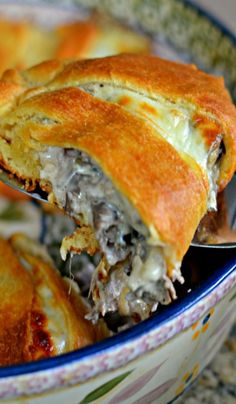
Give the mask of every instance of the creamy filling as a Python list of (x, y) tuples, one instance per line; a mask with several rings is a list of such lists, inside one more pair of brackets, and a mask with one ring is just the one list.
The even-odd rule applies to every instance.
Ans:
[[(111, 182), (94, 162), (83, 152), (71, 149), (64, 149), (51, 147), (41, 154), (41, 163), (43, 168), (41, 172), (41, 178), (50, 181), (58, 205), (64, 209), (80, 223), (93, 228), (100, 247), (101, 252), (106, 258), (107, 266), (100, 262), (92, 274), (91, 291), (94, 302), (94, 308), (91, 318), (97, 318), (98, 314), (117, 310), (124, 315), (138, 314), (142, 319), (148, 316), (156, 307), (158, 303), (169, 303), (172, 298), (176, 298), (174, 287), (171, 280), (166, 276), (166, 266), (163, 251), (168, 246), (152, 245), (152, 238), (151, 229), (147, 230), (136, 211), (125, 198), (116, 191)], [(169, 101), (155, 100), (131, 90), (112, 86), (105, 83), (80, 84), (80, 88), (98, 98), (117, 103), (132, 113), (147, 120), (149, 124), (153, 126), (159, 135), (165, 139), (181, 154), (190, 156), (204, 171), (209, 181), (208, 204), (208, 210), (216, 210), (217, 181), (219, 174), (218, 162), (222, 137), (220, 132), (211, 145), (207, 144), (201, 131), (193, 124), (194, 107), (188, 108), (177, 106)], [(184, 281), (180, 273), (180, 263), (175, 264), (172, 280)]]
[[(49, 181), (52, 186), (53, 193), (59, 206), (65, 210), (82, 225), (89, 226), (93, 229), (101, 251), (101, 260), (93, 272), (90, 291), (94, 302), (94, 308), (89, 318), (98, 319), (99, 313), (103, 315), (111, 311), (117, 311), (121, 314), (127, 316), (138, 315), (140, 319), (148, 317), (151, 311), (155, 310), (158, 303), (167, 304), (177, 296), (171, 280), (166, 276), (166, 266), (163, 251), (168, 246), (161, 246), (161, 242), (153, 245), (151, 229), (147, 230), (136, 211), (125, 198), (116, 191), (111, 182), (94, 162), (83, 152), (71, 149), (64, 149), (51, 147), (41, 154), (41, 178)], [(132, 113), (142, 118), (155, 128), (158, 135), (164, 138), (183, 156), (188, 155), (203, 169), (209, 182), (208, 203), (208, 210), (216, 210), (217, 181), (219, 174), (219, 167), (218, 163), (222, 138), (220, 132), (210, 146), (201, 131), (194, 123), (193, 116), (195, 112), (194, 107), (178, 106), (168, 100), (154, 99), (125, 88), (116, 87), (105, 83), (90, 83), (79, 86), (81, 89), (101, 99), (117, 103)], [(176, 267), (173, 271), (172, 280), (183, 281), (180, 271), (180, 263), (176, 263)], [(106, 265), (103, 259), (105, 255)]]
[[(219, 151), (221, 140), (221, 133), (216, 139), (212, 145), (208, 145), (199, 129), (194, 125), (192, 117), (195, 112), (194, 107), (182, 107), (167, 100), (155, 99), (155, 100), (126, 88), (118, 87), (104, 83), (90, 83), (88, 84), (80, 85), (80, 88), (96, 97), (110, 102), (117, 103), (132, 113), (146, 120), (156, 129), (158, 134), (170, 143), (176, 150), (193, 158), (205, 172), (209, 182), (208, 205), (208, 210), (216, 210), (217, 206), (216, 198), (217, 192), (217, 181), (219, 174), (218, 168), (215, 164)], [(215, 161), (212, 160), (214, 155), (216, 155)]]
[[(153, 246), (151, 230), (146, 228), (142, 222), (137, 212), (130, 204), (128, 200), (118, 193), (111, 182), (86, 153), (77, 150), (51, 147), (40, 154), (42, 168), (40, 177), (49, 181), (58, 205), (83, 225), (89, 226), (93, 229), (102, 254), (106, 257), (108, 268), (98, 265), (92, 274), (91, 291), (95, 305), (91, 317), (96, 319), (99, 313), (106, 314), (107, 312), (117, 310), (125, 315), (131, 315), (135, 312), (141, 318), (148, 316), (156, 307), (159, 302), (166, 304), (176, 297), (175, 290), (171, 280), (166, 276), (166, 265), (163, 252), (167, 247), (155, 242)], [(217, 179), (219, 175), (219, 167), (218, 163), (222, 138), (220, 133), (208, 148), (204, 142), (199, 131), (192, 126), (190, 116), (186, 111), (167, 102), (165, 105), (158, 101), (151, 100), (129, 90), (124, 90), (106, 85), (91, 84), (82, 87), (87, 91), (108, 101), (117, 102), (138, 114), (142, 114), (151, 124), (157, 128), (159, 133), (179, 151), (190, 155), (202, 168), (207, 174), (209, 181), (208, 210), (216, 209)], [(180, 263), (176, 263), (173, 273), (172, 280), (183, 281), (180, 271)]]
[[(105, 314), (110, 311), (118, 311), (123, 315), (131, 316), (135, 313), (142, 319), (148, 317), (157, 306), (158, 302), (165, 304), (169, 303), (176, 295), (172, 282), (166, 277), (166, 267), (162, 246), (153, 246), (148, 244), (149, 234), (135, 209), (131, 207), (130, 203), (117, 192), (110, 181), (93, 161), (83, 152), (76, 150), (51, 147), (40, 154), (42, 168), (41, 173), (41, 178), (50, 182), (54, 195), (59, 206), (83, 225), (91, 226), (99, 243), (101, 254), (106, 257), (108, 269), (99, 264), (92, 275), (91, 292), (94, 302), (94, 308), (91, 317), (96, 320), (99, 313)], [(178, 272), (178, 265), (175, 271)]]

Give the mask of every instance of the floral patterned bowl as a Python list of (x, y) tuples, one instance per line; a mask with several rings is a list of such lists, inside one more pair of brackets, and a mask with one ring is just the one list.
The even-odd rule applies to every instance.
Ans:
[[(218, 256), (216, 261), (220, 261), (220, 265), (216, 269), (216, 262), (210, 266), (215, 267), (214, 273), (191, 293), (157, 315), (128, 330), (97, 344), (74, 352), (46, 360), (7, 368), (0, 368), (0, 395), (1, 399), (11, 398), (11, 402), (17, 402), (17, 398), (25, 398), (24, 403), (88, 403), (92, 402), (113, 404), (118, 403), (150, 403), (156, 400), (159, 404), (171, 402), (176, 398), (187, 388), (215, 355), (227, 335), (235, 317), (236, 287), (236, 259), (231, 256), (226, 257)], [(208, 254), (200, 258), (198, 263), (203, 270), (208, 268), (212, 259)]]
[[(27, 364), (0, 368), (0, 398), (11, 402), (38, 403), (117, 403), (126, 403), (147, 404), (152, 402), (165, 403), (172, 402), (184, 392), (214, 356), (224, 340), (235, 318), (236, 294), (236, 262), (235, 251), (213, 252), (192, 249), (187, 254), (183, 268), (187, 280), (185, 290), (179, 291), (180, 299), (135, 327), (94, 345), (74, 352), (49, 359)], [(102, 10), (151, 34), (154, 39), (156, 52), (167, 57), (194, 61), (204, 68), (224, 75), (233, 95), (236, 96), (236, 68), (233, 62), (236, 58), (236, 41), (234, 37), (211, 18), (185, 1), (175, 0), (84, 1), (67, 1), (54, 5), (52, 1), (31, 2), (22, 6), (22, 2), (0, 2), (0, 10), (14, 16), (19, 14), (43, 19), (50, 13), (54, 22), (74, 17), (75, 11), (86, 13), (85, 6), (92, 8), (95, 4)], [(33, 236), (42, 238), (46, 226), (50, 230), (45, 217), (35, 204), (24, 202), (15, 207), (0, 199), (0, 232), (8, 234), (16, 230), (24, 230)]]

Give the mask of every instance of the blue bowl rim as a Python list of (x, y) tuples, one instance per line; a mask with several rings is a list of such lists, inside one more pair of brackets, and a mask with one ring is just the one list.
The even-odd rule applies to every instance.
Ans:
[(161, 327), (177, 317), (192, 307), (205, 298), (213, 291), (236, 270), (236, 257), (227, 262), (223, 267), (217, 269), (211, 276), (188, 295), (178, 300), (168, 307), (162, 312), (138, 324), (133, 327), (107, 339), (84, 348), (58, 356), (29, 363), (9, 366), (0, 368), (0, 378), (15, 376), (44, 371), (62, 366), (74, 362), (78, 363), (89, 357), (110, 351), (120, 345), (125, 344), (139, 338), (148, 333)]
[[(92, 345), (81, 349), (54, 357), (24, 364), (15, 365), (0, 367), (0, 378), (5, 378), (50, 370), (74, 362), (78, 363), (85, 359), (94, 355), (98, 355), (106, 351), (111, 350), (119, 345), (127, 343), (139, 338), (153, 330), (161, 327), (165, 324), (177, 317), (195, 305), (210, 294), (214, 290), (228, 277), (236, 270), (236, 257), (228, 261), (223, 267), (216, 270), (212, 275), (193, 291), (188, 295), (182, 298), (166, 308), (163, 312), (146, 320), (135, 326), (114, 336)], [(209, 20), (225, 35), (229, 37), (236, 46), (236, 35), (225, 26), (225, 25), (209, 12), (199, 5), (193, 0), (181, 0), (183, 4), (196, 10), (200, 15), (204, 16)], [(14, 4), (14, 0), (10, 2)], [(38, 6), (38, 4), (33, 5)]]

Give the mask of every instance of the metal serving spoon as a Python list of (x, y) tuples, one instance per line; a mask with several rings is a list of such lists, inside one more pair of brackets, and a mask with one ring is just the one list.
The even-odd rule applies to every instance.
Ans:
[[(226, 201), (229, 220), (230, 225), (231, 229), (236, 229), (236, 174), (230, 183), (225, 190), (225, 197)], [(37, 190), (37, 192), (29, 192), (24, 189), (23, 185), (18, 182), (15, 178), (11, 178), (2, 170), (0, 170), (0, 181), (10, 186), (16, 190), (22, 192), (27, 195), (37, 200), (44, 202), (48, 202), (47, 198), (47, 194), (40, 189)], [(191, 244), (192, 247), (205, 248), (225, 249), (236, 248), (236, 241), (232, 242), (213, 244), (207, 244), (194, 240)]]

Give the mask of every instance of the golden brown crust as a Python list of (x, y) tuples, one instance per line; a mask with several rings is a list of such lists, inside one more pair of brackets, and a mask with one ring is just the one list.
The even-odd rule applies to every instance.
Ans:
[(19, 262), (14, 253), (13, 249), (7, 241), (0, 239), (0, 274), (1, 278), (0, 287), (1, 298), (0, 301), (0, 365), (7, 365), (24, 361), (24, 353), (26, 342), (24, 337), (27, 333), (30, 321), (30, 316), (34, 290), (28, 274)]
[[(89, 321), (84, 318), (87, 313), (87, 309), (79, 296), (79, 290), (75, 293), (70, 285), (64, 281), (57, 271), (50, 265), (44, 262), (40, 259), (31, 255), (25, 254), (26, 261), (31, 264), (33, 268), (32, 273), (32, 281), (36, 290), (32, 309), (32, 313), (42, 313), (45, 304), (48, 304), (50, 312), (53, 313), (54, 321), (55, 326), (57, 327), (57, 322), (63, 319), (65, 326), (64, 330), (59, 327), (58, 331), (66, 335), (63, 339), (65, 345), (62, 352), (58, 349), (57, 344), (53, 344), (54, 335), (48, 332), (47, 325), (45, 328), (45, 335), (48, 334), (48, 346), (45, 351), (45, 343), (38, 340), (38, 328), (31, 327), (31, 331), (33, 336), (32, 340), (36, 349), (35, 350), (29, 349), (31, 356), (29, 359), (38, 359), (47, 356), (52, 356), (61, 353), (68, 352), (93, 343), (96, 341), (96, 329)], [(46, 296), (42, 299), (42, 292), (40, 293), (41, 286), (50, 290), (50, 296)], [(77, 293), (76, 307), (71, 304), (75, 299)], [(47, 312), (44, 315), (47, 320)], [(36, 342), (34, 337), (36, 334)]]
[[(177, 104), (188, 104), (196, 109), (196, 125), (198, 121), (198, 116), (207, 113), (209, 121), (215, 119), (224, 137), (224, 142), (227, 152), (222, 160), (219, 185), (221, 190), (225, 187), (231, 178), (236, 168), (236, 110), (224, 85), (222, 77), (215, 77), (198, 70), (195, 66), (176, 63), (146, 55), (139, 57), (129, 54), (91, 60), (86, 60), (69, 63), (67, 62), (51, 61), (29, 69), (24, 75), (24, 79), (18, 78), (18, 84), (24, 86), (34, 83), (38, 85), (45, 85), (50, 89), (57, 89), (68, 85), (73, 86), (84, 85), (90, 83), (105, 83), (139, 92), (155, 99), (161, 96)], [(1, 91), (6, 91), (4, 88), (5, 84), (0, 83)], [(9, 89), (9, 98), (11, 94)]]
[[(95, 327), (88, 321), (84, 317), (87, 312), (87, 308), (79, 295), (67, 281), (63, 280), (59, 274), (52, 266), (41, 248), (23, 235), (14, 235), (9, 242), (0, 238), (0, 291), (1, 295), (0, 304), (0, 365), (6, 365), (24, 362), (53, 356), (61, 353), (70, 351), (92, 343), (108, 335), (107, 330)], [(20, 262), (21, 257), (27, 262), (27, 270)], [(58, 339), (61, 341), (61, 347)]]
[(12, 68), (21, 69), (29, 67), (49, 59), (57, 58), (61, 59), (70, 58), (89, 58), (93, 56), (102, 49), (105, 54), (114, 54), (127, 51), (130, 52), (143, 52), (148, 53), (150, 50), (150, 41), (144, 36), (123, 28), (113, 21), (105, 21), (99, 16), (93, 16), (87, 20), (72, 22), (50, 29), (46, 29), (30, 22), (25, 20), (13, 21), (0, 18), (0, 75), (7, 69)]
[(55, 57), (61, 59), (72, 58), (76, 56), (82, 58), (86, 58), (91, 49), (92, 45), (96, 40), (99, 33), (99, 28), (92, 19), (87, 21), (76, 22), (60, 26), (55, 30), (59, 38), (60, 43), (56, 52)]
[[(20, 234), (16, 234), (11, 238), (11, 242), (19, 256), (27, 261), (31, 268), (30, 275), (35, 290), (32, 308), (31, 318), (36, 313), (43, 313), (46, 321), (43, 325), (48, 336), (49, 345), (45, 351), (44, 340), (42, 345), (37, 338), (38, 332), (38, 324), (35, 328), (35, 316), (33, 317), (34, 322), (31, 326), (32, 341), (34, 342), (34, 335), (36, 330), (36, 350), (28, 349), (31, 355), (30, 360), (40, 357), (50, 356), (71, 351), (91, 344), (108, 335), (108, 332), (105, 326), (103, 334), (89, 321), (84, 318), (88, 312), (88, 308), (80, 294), (76, 285), (69, 278), (62, 278), (59, 272), (53, 266), (51, 259), (44, 251), (43, 247), (30, 240), (26, 237)], [(50, 331), (50, 320), (51, 322), (51, 328), (57, 331), (54, 333)], [(55, 340), (61, 338), (62, 345)]]
[(69, 58), (86, 58), (99, 57), (127, 52), (138, 53), (150, 53), (151, 49), (151, 42), (149, 38), (143, 34), (140, 34), (120, 24), (112, 18), (95, 12), (88, 20), (80, 21), (59, 26), (55, 31), (59, 40), (59, 45), (54, 57), (62, 59)]
[[(68, 147), (77, 148), (86, 152), (98, 163), (120, 192), (124, 194), (136, 209), (149, 229), (155, 242), (161, 241), (167, 244), (171, 249), (167, 254), (172, 261), (181, 261), (190, 243), (199, 222), (206, 211), (209, 186), (206, 174), (190, 156), (180, 154), (152, 127), (148, 123), (126, 111), (122, 106), (98, 99), (78, 88), (81, 85), (93, 82), (127, 88), (154, 99), (164, 98), (174, 103), (191, 108), (199, 117), (207, 114), (207, 119), (218, 121), (203, 135), (211, 139), (215, 132), (222, 129), (226, 151), (220, 170), (220, 184), (223, 188), (233, 175), (236, 164), (236, 116), (234, 107), (223, 85), (223, 80), (198, 71), (196, 67), (170, 62), (149, 56), (122, 55), (106, 58), (68, 63), (46, 62), (45, 69), (49, 74), (42, 75), (44, 65), (37, 66), (18, 76), (17, 85), (28, 89), (19, 96), (17, 108), (13, 107), (11, 113), (3, 115), (1, 121), (1, 130), (8, 142), (14, 140), (11, 146), (1, 143), (2, 154), (13, 151), (15, 144), (22, 144), (21, 154), (14, 150), (14, 159), (5, 163), (11, 171), (23, 178), (29, 173), (35, 183), (39, 180), (39, 162), (37, 158), (37, 150), (50, 146)], [(28, 167), (23, 171), (28, 164), (12, 166), (19, 156), (26, 155), (30, 153), (36, 168), (31, 172)], [(35, 79), (37, 84), (41, 80), (42, 87), (29, 89)], [(13, 82), (8, 78), (9, 86)]]
[[(172, 246), (175, 251), (177, 260), (181, 260), (188, 247), (197, 226), (206, 209), (207, 187), (206, 180), (199, 166), (195, 164), (195, 171), (181, 157), (175, 149), (143, 121), (133, 116), (118, 105), (99, 100), (76, 88), (72, 87), (48, 93), (43, 93), (24, 102), (11, 114), (6, 119), (17, 125), (21, 121), (18, 134), (25, 143), (36, 141), (41, 145), (77, 148), (85, 151), (99, 163), (103, 170), (111, 179), (121, 193), (127, 197), (137, 210), (148, 228), (155, 229), (162, 241)], [(46, 116), (55, 124), (45, 125), (40, 123), (40, 118)], [(32, 135), (28, 139), (29, 130)]]
[(173, 102), (180, 103), (189, 103), (196, 107), (198, 112), (205, 111), (212, 114), (214, 118), (218, 120), (221, 126), (224, 137), (224, 141), (227, 152), (226, 156), (223, 161), (220, 178), (220, 186), (222, 190), (231, 178), (236, 168), (236, 111), (229, 95), (224, 86), (224, 82), (222, 77), (211, 76), (199, 70), (195, 66), (172, 62), (147, 55), (140, 57), (131, 54), (98, 59), (81, 61), (69, 64), (65, 68), (55, 79), (50, 85), (51, 89), (61, 87), (66, 83), (73, 85), (84, 84), (93, 82), (106, 83), (111, 83), (117, 86), (122, 86), (147, 95), (155, 99), (162, 96)]
[(12, 22), (4, 19), (0, 19), (0, 65), (0, 74), (6, 69), (10, 67), (23, 68), (25, 65), (21, 63), (22, 55), (21, 57), (22, 49), (27, 40), (28, 32), (28, 25), (25, 21), (19, 22)]
[(0, 75), (6, 68), (13, 68), (22, 69), (33, 65), (49, 58), (55, 57), (55, 51), (57, 48), (57, 44), (58, 40), (56, 34), (52, 31), (49, 33), (26, 20), (14, 21), (2, 18), (0, 20)]
[(68, 253), (76, 254), (80, 255), (83, 251), (92, 256), (99, 251), (99, 246), (93, 231), (90, 227), (86, 226), (77, 227), (74, 232), (70, 235), (66, 236), (63, 238), (60, 250), (60, 254), (63, 260), (67, 260), (66, 259)]

